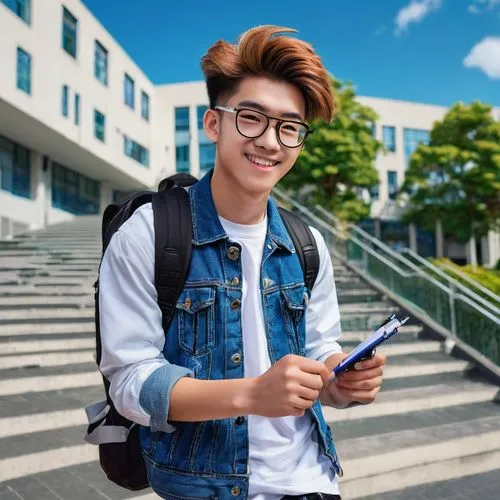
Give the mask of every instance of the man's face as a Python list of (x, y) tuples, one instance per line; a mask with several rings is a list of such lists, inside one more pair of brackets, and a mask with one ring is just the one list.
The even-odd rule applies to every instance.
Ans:
[[(223, 176), (236, 190), (256, 194), (268, 194), (277, 183), (292, 168), (302, 147), (291, 148), (283, 146), (277, 139), (277, 120), (271, 120), (264, 134), (256, 138), (248, 138), (241, 135), (236, 126), (236, 114), (224, 111), (215, 111), (218, 115), (217, 136), (212, 138), (217, 142), (217, 153), (216, 166), (219, 176)], [(236, 93), (225, 101), (216, 104), (233, 108), (248, 108), (263, 112), (273, 117), (304, 122), (305, 108), (304, 98), (298, 89), (290, 83), (270, 79), (266, 77), (252, 77), (243, 78)], [(262, 164), (272, 162), (272, 167)]]

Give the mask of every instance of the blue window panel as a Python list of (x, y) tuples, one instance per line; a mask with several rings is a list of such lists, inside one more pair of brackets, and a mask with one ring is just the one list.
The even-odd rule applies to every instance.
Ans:
[(72, 15), (70, 11), (63, 7), (63, 15), (62, 38), (62, 48), (70, 55), (75, 58), (77, 54), (77, 45), (78, 23), (77, 19)]
[(208, 106), (204, 105), (197, 107), (197, 116), (198, 128), (199, 130), (203, 130), (203, 118), (205, 113), (208, 108)]
[(391, 248), (396, 251), (409, 246), (409, 234), (408, 225), (402, 221), (392, 220), (381, 220), (381, 240)]
[(190, 169), (189, 152), (189, 145), (176, 145), (176, 171), (180, 173), (185, 172), (189, 173)]
[(149, 150), (126, 136), (124, 136), (124, 154), (129, 157), (133, 159), (139, 163), (144, 166), (149, 167)]
[(135, 105), (135, 83), (133, 79), (127, 74), (125, 74), (124, 81), (124, 101), (126, 105), (134, 109)]
[(94, 110), (94, 133), (95, 137), (103, 142), (105, 141), (105, 115), (98, 111), (99, 110)]
[(141, 115), (145, 120), (149, 121), (150, 111), (150, 104), (149, 106), (150, 101), (149, 96), (146, 92), (142, 91), (141, 94)]
[(25, 22), (30, 25), (31, 21), (31, 0), (0, 0), (0, 2), (7, 6), (9, 9)]
[(31, 94), (31, 55), (19, 47), (17, 49), (17, 88), (24, 91), (28, 94)]
[(96, 40), (95, 43), (95, 59), (94, 70), (95, 76), (102, 84), (107, 86), (108, 82), (108, 52), (106, 48), (102, 44)]
[(62, 90), (62, 115), (66, 117), (68, 117), (69, 113), (69, 88), (67, 85), (63, 85)]
[(203, 175), (214, 167), (215, 165), (216, 145), (213, 143), (207, 143), (205, 144), (200, 144), (199, 147), (200, 167), (200, 171), (201, 175)]
[(80, 95), (76, 93), (75, 92), (74, 101), (74, 121), (75, 125), (79, 125), (80, 123)]
[(430, 140), (430, 134), (428, 130), (411, 129), (405, 128), (404, 131), (404, 145), (405, 159), (408, 161), (413, 153), (417, 148), (419, 144), (423, 144), (428, 145)]
[(389, 200), (395, 200), (397, 196), (398, 186), (397, 176), (397, 172), (395, 171), (387, 171), (388, 189)]
[(52, 167), (52, 206), (59, 209), (75, 214), (95, 214), (99, 213), (100, 205), (100, 183), (57, 163), (53, 162)]
[(189, 131), (190, 126), (189, 125), (189, 107), (179, 107), (175, 109), (175, 128), (176, 132), (180, 132)]
[(378, 200), (379, 198), (379, 184), (375, 184), (377, 185), (373, 186), (369, 189), (370, 195), (372, 200)]
[(17, 196), (30, 199), (31, 197), (31, 151), (28, 149), (4, 137), (0, 136), (0, 188)]
[(395, 127), (391, 126), (383, 126), (383, 143), (386, 149), (390, 152), (395, 152), (396, 150), (396, 144)]

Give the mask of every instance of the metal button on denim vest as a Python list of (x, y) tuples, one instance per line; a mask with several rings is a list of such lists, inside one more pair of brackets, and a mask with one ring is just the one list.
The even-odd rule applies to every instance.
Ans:
[[(210, 186), (211, 175), (207, 175), (189, 190), (193, 217), (193, 246), (191, 267), (184, 289), (177, 302), (176, 312), (166, 335), (164, 355), (172, 363), (192, 369), (196, 378), (213, 380), (244, 378), (244, 355), (241, 322), (242, 279), (241, 246), (229, 240), (220, 223), (212, 198)], [(178, 500), (184, 498), (246, 498), (248, 490), (248, 420), (241, 417), (190, 423), (172, 423), (177, 427), (173, 433), (153, 432), (147, 427), (141, 427), (141, 443), (151, 486), (160, 496)], [(291, 240), (282, 222), (274, 202), (268, 201), (268, 224), (261, 269), (261, 286), (264, 318), (270, 359), (273, 364), (287, 354), (305, 355), (305, 313), (310, 293), (305, 287), (302, 270)], [(337, 475), (341, 472), (330, 430), (324, 419), (320, 405), (317, 401), (310, 410), (315, 423), (321, 449), (330, 458)]]

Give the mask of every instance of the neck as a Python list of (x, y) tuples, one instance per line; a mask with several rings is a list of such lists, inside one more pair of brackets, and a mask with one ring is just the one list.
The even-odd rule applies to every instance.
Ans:
[(240, 189), (236, 189), (230, 180), (219, 174), (216, 167), (211, 180), (211, 189), (213, 199), (218, 215), (231, 222), (247, 225), (257, 224), (263, 220), (266, 213), (268, 198), (270, 193), (259, 193), (257, 194)]

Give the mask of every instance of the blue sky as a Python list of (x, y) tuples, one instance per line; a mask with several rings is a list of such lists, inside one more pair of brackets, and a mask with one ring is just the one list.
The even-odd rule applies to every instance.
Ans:
[(355, 82), (358, 94), (444, 105), (448, 106), (457, 101), (471, 102), (474, 98), (500, 107), (500, 0), (318, 0), (314, 2), (303, 0), (253, 0), (244, 2), (232, 0), (195, 0), (189, 1), (151, 0), (140, 2), (133, 0), (82, 0), (155, 84), (201, 80), (200, 59), (210, 45), (220, 38), (232, 42), (246, 29), (259, 24), (275, 24), (298, 29), (298, 37), (311, 43), (320, 55), (329, 71), (338, 78)]

